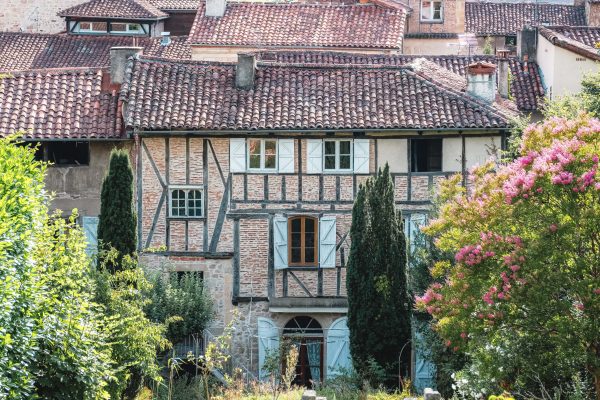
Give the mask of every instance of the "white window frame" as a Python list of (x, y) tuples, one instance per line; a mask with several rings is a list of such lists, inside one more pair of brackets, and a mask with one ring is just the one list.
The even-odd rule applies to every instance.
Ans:
[[(278, 160), (279, 156), (278, 141), (277, 139), (261, 138), (248, 138), (246, 141), (246, 160), (247, 170), (253, 172), (278, 172)], [(275, 166), (272, 168), (265, 168), (265, 141), (270, 141), (275, 142)], [(260, 141), (260, 168), (251, 167), (250, 158), (250, 145), (249, 145), (252, 140)]]
[[(354, 141), (351, 139), (324, 139), (322, 146), (323, 146), (322, 153), (322, 171), (324, 172), (333, 173), (340, 172), (342, 173), (353, 172), (354, 162)], [(349, 168), (340, 168), (340, 142), (350, 142), (350, 164)], [(325, 158), (326, 160), (326, 148), (325, 143), (334, 141), (335, 145), (335, 168), (331, 169), (326, 167)]]
[[(173, 186), (169, 186), (168, 206), (169, 216), (170, 218), (193, 219), (201, 219), (205, 218), (205, 197), (204, 188), (200, 186), (178, 185)], [(190, 216), (188, 208), (189, 194), (192, 191), (199, 191), (201, 195), (201, 215)], [(185, 195), (185, 215), (173, 215), (173, 192), (177, 190), (184, 191)]]
[[(96, 23), (104, 23), (104, 21), (77, 21), (76, 24), (75, 28), (75, 32), (79, 33), (94, 34), (106, 34), (108, 30), (94, 30), (93, 28), (93, 24)], [(90, 25), (90, 29), (84, 29), (81, 27), (81, 23), (91, 24)], [(108, 27), (108, 22), (107, 24), (107, 29)]]
[[(144, 24), (131, 22), (132, 23), (126, 22), (111, 22), (110, 27), (110, 32), (111, 34), (120, 35), (126, 35), (137, 34), (142, 35), (146, 34), (146, 32), (144, 28)], [(114, 31), (112, 28), (112, 24), (121, 24), (121, 23), (125, 25), (125, 31)], [(139, 26), (139, 29), (134, 30), (129, 28), (133, 25), (135, 25)]]
[[(444, 18), (444, 7), (443, 0), (421, 0), (420, 3), (420, 21), (423, 22), (443, 22)], [(429, 18), (425, 18), (423, 15), (423, 1), (428, 1), (431, 5), (429, 14)], [(434, 4), (439, 2), (440, 6), (440, 17), (436, 19), (435, 17), (434, 19), (435, 8)]]

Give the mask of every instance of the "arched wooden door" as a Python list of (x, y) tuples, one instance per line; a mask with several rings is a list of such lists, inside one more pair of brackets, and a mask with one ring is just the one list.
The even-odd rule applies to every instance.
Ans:
[(352, 369), (352, 364), (349, 346), (349, 330), (347, 326), (347, 317), (343, 317), (334, 321), (328, 330), (327, 341), (327, 358), (327, 373), (326, 378), (329, 379), (349, 371)]

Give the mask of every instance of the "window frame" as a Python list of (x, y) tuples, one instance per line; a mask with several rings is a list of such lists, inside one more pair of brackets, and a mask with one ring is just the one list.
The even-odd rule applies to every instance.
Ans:
[[(135, 22), (110, 22), (108, 29), (110, 34), (119, 35), (146, 35), (147, 33), (144, 24)], [(125, 24), (125, 31), (117, 31), (113, 30), (113, 24)], [(140, 28), (136, 30), (131, 30), (130, 27), (132, 25), (136, 25)]]
[[(420, 12), (419, 16), (420, 18), (420, 22), (433, 23), (443, 23), (444, 19), (444, 7), (443, 0), (420, 0)], [(428, 1), (431, 5), (430, 7), (429, 18), (423, 18), (423, 2)], [(438, 19), (434, 18), (435, 10), (435, 6), (436, 2), (440, 4), (440, 16)]]
[[(288, 230), (287, 234), (288, 254), (288, 267), (313, 267), (318, 266), (319, 262), (320, 239), (319, 234), (319, 218), (308, 215), (295, 215), (289, 217), (287, 226)], [(292, 262), (292, 221), (296, 219), (301, 220), (301, 262)], [(306, 240), (305, 221), (309, 219), (314, 221), (314, 261), (308, 262), (305, 260), (306, 256), (306, 248), (305, 244)]]
[[(354, 168), (354, 141), (351, 139), (324, 139), (322, 145), (322, 171), (330, 173), (344, 173), (353, 172)], [(340, 168), (340, 159), (341, 155), (340, 150), (340, 142), (350, 142), (350, 154), (349, 152), (350, 163), (349, 168)], [(335, 168), (331, 169), (326, 167), (326, 143), (333, 142), (335, 143)]]
[[(169, 186), (168, 207), (168, 212), (169, 218), (176, 219), (205, 219), (206, 205), (204, 189), (202, 186), (178, 185)], [(173, 215), (173, 192), (178, 190), (184, 191), (185, 195), (184, 200), (184, 205), (185, 215)], [(201, 196), (200, 200), (201, 202), (200, 208), (201, 212), (201, 215), (196, 215), (190, 216), (189, 209), (189, 199), (190, 201), (189, 193), (193, 191), (199, 191)]]
[[(411, 174), (440, 174), (444, 172), (444, 163), (443, 159), (444, 155), (444, 142), (442, 138), (432, 137), (434, 138), (411, 138), (408, 144), (410, 147), (409, 170)], [(419, 160), (414, 158), (417, 156), (415, 147), (418, 147), (417, 143), (424, 143), (429, 142), (435, 141), (439, 141), (440, 152), (439, 159), (440, 165), (440, 169), (423, 171), (418, 171), (418, 164)]]
[[(279, 154), (278, 143), (278, 139), (264, 138), (248, 138), (246, 141), (246, 155), (247, 171), (254, 172), (278, 172), (278, 162)], [(259, 155), (260, 159), (260, 167), (256, 168), (257, 167), (251, 167), (250, 159), (251, 161), (250, 147), (249, 145), (252, 140), (260, 142), (260, 151)], [(266, 141), (271, 141), (275, 143), (275, 166), (271, 168), (265, 168), (266, 152)]]
[[(108, 22), (102, 21), (80, 20), (82, 21), (75, 21), (75, 25), (71, 31), (76, 33), (87, 34), (107, 34), (109, 31), (109, 26)], [(106, 24), (106, 29), (102, 30), (97, 30), (93, 29), (93, 24), (95, 23), (102, 23)], [(81, 23), (90, 24), (90, 29), (84, 29), (81, 27)]]

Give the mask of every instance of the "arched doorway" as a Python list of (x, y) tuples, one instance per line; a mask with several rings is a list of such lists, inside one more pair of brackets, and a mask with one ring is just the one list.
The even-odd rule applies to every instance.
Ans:
[(298, 347), (299, 351), (298, 361), (296, 367), (296, 375), (295, 384), (307, 387), (311, 387), (318, 382), (323, 382), (323, 363), (324, 341), (323, 331), (321, 325), (314, 318), (307, 316), (298, 316), (291, 319), (285, 326), (283, 332), (283, 336), (284, 340), (289, 340)]

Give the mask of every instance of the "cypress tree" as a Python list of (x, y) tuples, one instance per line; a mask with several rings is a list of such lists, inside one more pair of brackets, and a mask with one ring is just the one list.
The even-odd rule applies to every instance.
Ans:
[[(407, 262), (406, 245), (401, 214), (395, 209), (394, 188), (387, 164), (383, 170), (379, 170), (375, 179), (370, 179), (366, 186), (359, 191), (353, 210), (351, 233), (352, 242), (348, 267), (347, 282), (349, 307), (348, 323), (350, 331), (350, 348), (355, 367), (361, 375), (369, 374), (367, 365), (370, 358), (385, 370), (386, 377), (382, 383), (392, 386), (398, 383), (399, 357), (403, 347), (409, 341), (411, 334), (411, 315), (407, 287), (406, 266)], [(401, 370), (404, 377), (409, 372), (410, 352), (406, 347), (402, 353)]]
[(133, 174), (127, 151), (114, 149), (111, 153), (108, 173), (103, 181), (101, 195), (101, 208), (98, 227), (98, 240), (103, 251), (112, 248), (117, 250), (120, 257), (133, 254), (136, 249), (136, 218), (133, 208)]

